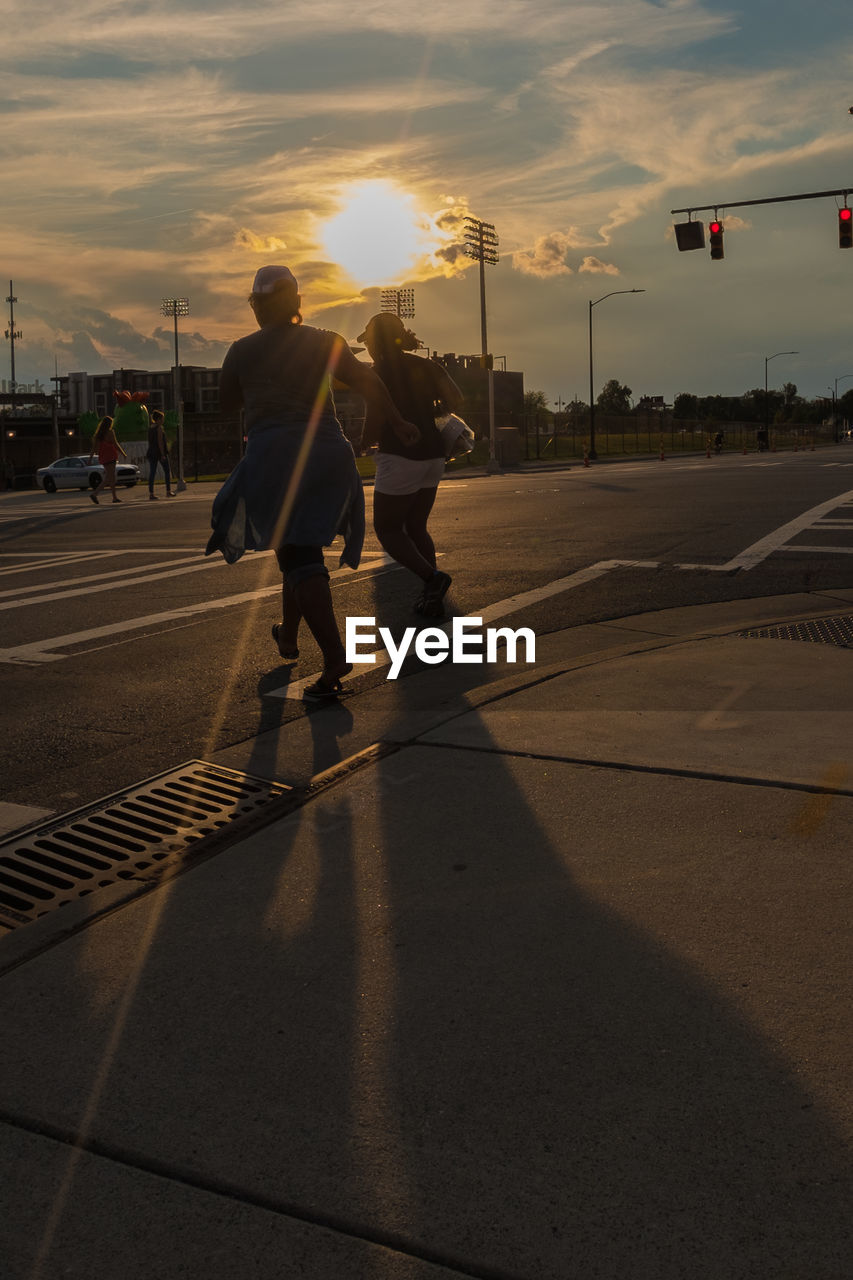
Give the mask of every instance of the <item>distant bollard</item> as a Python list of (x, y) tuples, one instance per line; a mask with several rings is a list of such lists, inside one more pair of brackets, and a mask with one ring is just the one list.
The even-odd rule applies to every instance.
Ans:
[(504, 466), (511, 465), (518, 465), (521, 461), (521, 441), (518, 431), (513, 427), (498, 429), (496, 442), (497, 456), (499, 463)]

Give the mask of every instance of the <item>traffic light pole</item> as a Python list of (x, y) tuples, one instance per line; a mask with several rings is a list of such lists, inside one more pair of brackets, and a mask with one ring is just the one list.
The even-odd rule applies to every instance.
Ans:
[(852, 188), (774, 197), (733, 202), (719, 200), (711, 204), (703, 206), (694, 205), (689, 207), (670, 210), (671, 215), (686, 213), (690, 215), (699, 212), (722, 209), (727, 209), (776, 203), (825, 198), (841, 196), (846, 199), (853, 192)]

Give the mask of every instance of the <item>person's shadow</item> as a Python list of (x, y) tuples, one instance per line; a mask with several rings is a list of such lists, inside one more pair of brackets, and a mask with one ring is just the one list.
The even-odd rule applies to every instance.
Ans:
[[(804, 1067), (770, 1040), (740, 994), (742, 981), (763, 985), (767, 1005), (804, 998), (775, 972), (783, 952), (798, 954), (797, 902), (761, 912), (762, 894), (774, 891), (774, 866), (739, 865), (734, 889), (708, 876), (696, 845), (686, 857), (683, 812), (707, 804), (709, 784), (697, 779), (627, 774), (519, 753), (489, 735), (485, 709), (465, 712), (465, 696), (485, 672), (464, 667), (441, 675), (444, 693), (467, 717), (466, 738), (457, 738), (453, 719), (413, 738), (408, 726), (430, 696), (430, 670), (397, 680), (385, 738), (396, 749), (226, 854), (197, 866), (160, 905), (155, 929), (144, 911), (125, 910), (110, 938), (108, 971), (95, 967), (90, 950), (70, 972), (59, 947), (39, 961), (27, 1019), (38, 1019), (42, 1003), (61, 1010), (38, 1072), (14, 1067), (6, 1110), (49, 1116), (73, 1133), (75, 1116), (86, 1116), (85, 1147), (132, 1154), (133, 1165), (264, 1211), (301, 1229), (288, 1265), (314, 1275), (379, 1276), (408, 1261), (470, 1275), (543, 1280), (746, 1280), (840, 1280), (849, 1270), (850, 1157), (839, 1122), (801, 1075)], [(729, 793), (703, 849), (738, 848), (740, 828), (763, 799)], [(344, 703), (309, 717), (319, 761), (344, 734), (352, 710)], [(28, 1063), (28, 1020), (8, 1017), (7, 1060)], [(70, 1225), (87, 1210), (85, 1186), (73, 1187), (62, 1208)], [(0, 1015), (23, 997), (16, 974), (0, 983)], [(85, 1106), (93, 1056), (104, 1062), (96, 1105)], [(157, 1085), (157, 1106), (139, 1103), (140, 1066)], [(774, 795), (765, 800), (776, 823), (799, 801)], [(259, 729), (272, 730), (282, 708), (264, 698)], [(740, 886), (754, 886), (754, 913), (742, 916)], [(205, 1275), (230, 1274), (204, 1255)], [(64, 1257), (60, 1229), (47, 1260)], [(86, 1053), (62, 1050), (72, 1032)], [(795, 856), (780, 833), (776, 857)], [(156, 1242), (132, 1238), (152, 1258)], [(281, 1275), (279, 1256), (260, 1275)]]

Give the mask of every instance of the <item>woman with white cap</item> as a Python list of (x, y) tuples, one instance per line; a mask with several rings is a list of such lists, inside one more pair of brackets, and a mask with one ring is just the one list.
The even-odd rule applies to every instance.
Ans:
[(350, 672), (335, 615), (322, 551), (340, 533), (345, 538), (340, 563), (358, 567), (364, 534), (364, 498), (353, 452), (336, 416), (331, 387), (333, 377), (363, 396), (370, 412), (406, 441), (417, 440), (417, 428), (403, 419), (377, 375), (355, 357), (339, 334), (303, 325), (297, 281), (287, 266), (266, 266), (257, 272), (249, 299), (259, 330), (235, 342), (227, 352), (220, 376), (220, 406), (226, 414), (244, 409), (247, 440), (245, 455), (214, 500), (212, 516), (213, 531), (205, 553), (219, 552), (232, 564), (248, 549), (274, 549), (283, 578), (282, 623), (273, 627), (273, 636), (285, 661), (296, 661), (299, 622), (303, 616), (323, 654), (322, 677), (303, 691), (306, 699), (322, 701), (337, 697), (342, 676)]
[(427, 525), (445, 467), (446, 445), (435, 423), (436, 412), (454, 413), (462, 405), (462, 392), (439, 363), (409, 354), (420, 346), (418, 339), (393, 312), (374, 314), (357, 340), (365, 342), (375, 369), (402, 415), (417, 426), (421, 435), (416, 442), (405, 441), (386, 425), (380, 429), (373, 500), (374, 529), (384, 550), (421, 579), (424, 587), (413, 608), (428, 617), (442, 617), (444, 612), (443, 599), (451, 583), (450, 575), (437, 569), (435, 547)]

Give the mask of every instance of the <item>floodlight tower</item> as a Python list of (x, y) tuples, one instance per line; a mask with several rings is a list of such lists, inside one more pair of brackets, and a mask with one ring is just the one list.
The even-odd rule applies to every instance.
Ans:
[(489, 422), (490, 456), (487, 468), (490, 473), (500, 470), (496, 455), (496, 441), (494, 407), (494, 391), (492, 362), (488, 352), (485, 282), (485, 264), (494, 265), (499, 261), (498, 247), (499, 241), (493, 224), (469, 216), (465, 218), (466, 227), (464, 235), (466, 255), (479, 263), (481, 326), (481, 363), (488, 373)]
[(488, 367), (488, 349), (485, 288), (485, 264), (495, 265), (499, 260), (498, 246), (499, 242), (493, 225), (471, 217), (466, 217), (465, 243), (464, 254), (480, 263), (480, 274), (481, 332), (483, 367)]
[(381, 311), (386, 312), (391, 312), (401, 319), (413, 318), (415, 314), (414, 289), (410, 288), (383, 288), (380, 295), (381, 299)]
[[(11, 395), (10, 408), (14, 414), (16, 389), (15, 358), (15, 340), (22, 337), (22, 331), (15, 329), (14, 304), (17, 300), (13, 291), (13, 283), (10, 279), (9, 289), (10, 293), (6, 300), (10, 306), (10, 313), (9, 326), (5, 331), (5, 338), (10, 341), (10, 352), (11, 372), (10, 391)], [(5, 479), (6, 447), (6, 428), (4, 423), (0, 438), (0, 459), (3, 465), (3, 474)]]

